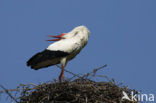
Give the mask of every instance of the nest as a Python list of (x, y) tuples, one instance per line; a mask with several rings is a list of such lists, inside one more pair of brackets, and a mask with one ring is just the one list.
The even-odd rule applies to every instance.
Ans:
[[(127, 93), (128, 96), (130, 96), (131, 92), (132, 91), (136, 93), (136, 94), (138, 93), (134, 90), (128, 89), (128, 87), (123, 86), (120, 84), (116, 84), (114, 80), (112, 79), (110, 80), (107, 76), (103, 76), (107, 81), (98, 82), (87, 78), (90, 76), (95, 76), (96, 72), (102, 68), (106, 67), (106, 65), (103, 66), (98, 68), (93, 70), (94, 71), (85, 74), (81, 76), (68, 71), (65, 71), (71, 74), (75, 77), (77, 77), (77, 78), (64, 81), (64, 82), (53, 81), (44, 83), (38, 85), (32, 84), (34, 83), (23, 85), (24, 84), (20, 84), (16, 89), (13, 89), (9, 90), (0, 85), (1, 88), (3, 88), (4, 92), (7, 93), (10, 98), (17, 103), (137, 103), (139, 102), (135, 102), (126, 100), (122, 100), (123, 95), (123, 91)], [(11, 92), (15, 91), (14, 92), (16, 91), (15, 96), (14, 95), (13, 97)], [(2, 90), (1, 93), (3, 92)]]
[(97, 82), (86, 79), (81, 80), (79, 79), (73, 81), (72, 82), (66, 81), (62, 83), (56, 82), (46, 83), (36, 86), (34, 90), (33, 91), (28, 89), (25, 91), (23, 91), (21, 97), (20, 95), (20, 99), (19, 103), (135, 103), (137, 102), (127, 101), (128, 100), (123, 101), (122, 98), (122, 91), (124, 91), (129, 94), (130, 94), (131, 90), (125, 87), (122, 88), (118, 86), (111, 82)]

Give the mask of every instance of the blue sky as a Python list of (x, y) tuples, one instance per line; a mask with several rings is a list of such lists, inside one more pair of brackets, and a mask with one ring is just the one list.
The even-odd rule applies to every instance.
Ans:
[[(85, 0), (14, 0), (0, 0), (0, 45), (1, 49), (0, 56), (0, 62), (1, 64), (0, 69), (0, 83), (7, 88), (15, 88), (21, 83), (25, 84), (30, 83), (36, 83), (48, 81), (53, 80), (55, 77), (57, 80), (60, 71), (56, 66), (50, 67), (46, 69), (35, 71), (26, 66), (26, 62), (32, 55), (45, 49), (51, 42), (44, 41), (48, 39), (47, 35), (54, 34), (52, 35), (68, 32), (75, 27), (81, 25), (85, 25), (90, 29), (91, 33), (88, 44), (75, 59), (69, 62), (66, 68), (67, 69), (75, 73), (85, 73), (90, 71), (94, 68), (98, 67), (104, 64), (108, 64), (108, 67), (98, 73), (115, 79), (117, 82), (121, 82), (133, 89), (141, 90), (145, 93), (151, 93), (156, 94), (156, 83), (154, 78), (156, 78), (156, 39), (156, 11), (155, 0)], [(71, 75), (65, 73), (66, 77), (70, 77)]]

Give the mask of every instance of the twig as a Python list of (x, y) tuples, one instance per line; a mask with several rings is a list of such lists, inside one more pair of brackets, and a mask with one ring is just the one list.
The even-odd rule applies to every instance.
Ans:
[(0, 86), (10, 97), (12, 99), (17, 103), (19, 103), (9, 92), (8, 90), (1, 85)]
[(98, 77), (102, 77), (106, 79), (111, 82), (114, 82), (106, 76), (104, 75), (95, 75)]
[(92, 69), (94, 70), (90, 72), (83, 75), (81, 78), (83, 78), (87, 77), (92, 74), (95, 75), (96, 72), (101, 69), (108, 66), (107, 65), (107, 64), (104, 65), (98, 68), (94, 69)]
[[(7, 91), (11, 92), (20, 90), (18, 89), (8, 89)], [(6, 92), (1, 90), (0, 89), (0, 93)], [(0, 86), (2, 89), (3, 89), (1, 85)]]
[[(64, 70), (65, 72), (69, 72), (68, 73), (73, 75), (74, 76), (81, 78), (82, 77), (77, 74), (71, 72), (65, 69)], [(62, 69), (59, 65), (55, 65), (60, 69)]]
[[(104, 65), (98, 68), (94, 69), (92, 69), (94, 70), (90, 72), (85, 74), (82, 76), (79, 75), (71, 72), (65, 69), (65, 72), (67, 72), (73, 75), (72, 79), (74, 77), (82, 78), (81, 79), (87, 78), (89, 75), (93, 74), (94, 77), (96, 73), (96, 72), (101, 69), (108, 66), (107, 65), (107, 64)], [(62, 69), (59, 65), (55, 65), (60, 69)], [(109, 80), (107, 76), (102, 76), (104, 77), (108, 80)]]
[[(29, 88), (29, 90), (31, 90), (36, 89), (38, 85), (37, 85), (33, 83), (28, 83), (30, 84), (21, 84), (18, 86), (25, 86), (32, 85), (36, 87), (33, 88)], [(20, 89), (21, 88), (17, 88), (15, 89), (5, 89), (9, 92), (19, 91)], [(4, 91), (0, 90), (0, 94), (6, 92), (4, 88), (1, 84), (0, 86), (3, 90), (4, 89)]]

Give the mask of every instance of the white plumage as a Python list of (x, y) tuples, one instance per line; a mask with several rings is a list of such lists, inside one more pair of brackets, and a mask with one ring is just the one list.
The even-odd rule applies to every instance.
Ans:
[(88, 42), (88, 38), (90, 34), (89, 30), (84, 26), (79, 26), (75, 28), (70, 32), (61, 34), (62, 35), (56, 36), (49, 36), (52, 37), (59, 38), (57, 39), (47, 40), (50, 41), (57, 41), (50, 45), (49, 45), (47, 49), (43, 51), (38, 53), (31, 58), (27, 63), (28, 66), (31, 66), (32, 69), (38, 70), (38, 69), (54, 65), (61, 63), (62, 67), (62, 69), (61, 73), (59, 77), (60, 82), (62, 77), (64, 81), (64, 67), (65, 67), (67, 62), (75, 57), (87, 43)]
[(50, 50), (58, 50), (66, 52), (71, 53), (76, 49), (81, 49), (87, 44), (89, 35), (90, 33), (88, 29), (84, 26), (81, 26), (77, 27), (70, 32), (65, 35), (61, 38), (64, 38), (50, 45), (47, 49)]

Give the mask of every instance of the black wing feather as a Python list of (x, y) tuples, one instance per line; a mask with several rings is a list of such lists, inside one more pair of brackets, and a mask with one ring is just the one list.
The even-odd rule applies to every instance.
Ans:
[[(37, 69), (50, 66), (51, 65), (47, 65), (40, 67), (35, 68), (35, 66), (39, 64), (40, 63), (51, 60), (57, 58), (63, 57), (68, 55), (70, 54), (62, 51), (51, 51), (46, 49), (46, 50), (43, 51), (36, 54), (31, 58), (27, 61), (27, 66), (31, 66), (32, 69), (36, 69), (37, 71)], [(57, 65), (59, 63), (58, 61)]]

